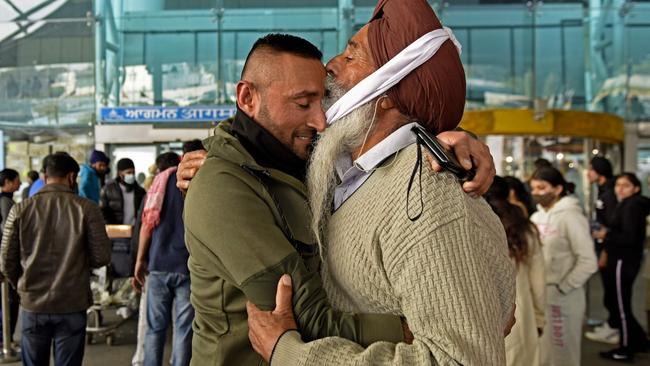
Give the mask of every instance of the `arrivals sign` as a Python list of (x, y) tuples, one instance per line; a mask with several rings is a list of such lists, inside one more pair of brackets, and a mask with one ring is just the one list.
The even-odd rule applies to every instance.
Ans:
[(236, 106), (212, 106), (176, 107), (147, 107), (102, 107), (100, 113), (100, 122), (105, 123), (139, 123), (162, 122), (215, 122), (227, 119), (235, 115), (236, 110)]

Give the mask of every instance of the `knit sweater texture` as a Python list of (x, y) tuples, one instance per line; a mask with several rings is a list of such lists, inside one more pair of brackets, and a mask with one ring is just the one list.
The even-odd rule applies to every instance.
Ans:
[[(407, 190), (409, 179), (417, 158), (415, 144), (400, 151), (394, 162), (387, 161), (335, 212), (329, 222), (325, 237), (323, 279), (331, 304), (340, 310), (392, 314), (404, 316), (415, 338), (413, 344), (377, 342), (364, 349), (356, 343), (337, 337), (330, 337), (303, 344), (297, 332), (288, 332), (278, 341), (271, 363), (276, 365), (504, 365), (505, 361), (503, 329), (515, 300), (515, 268), (509, 257), (505, 234), (501, 222), (484, 200), (471, 198), (464, 193), (460, 184), (451, 174), (432, 172), (425, 160), (420, 183), (417, 174), (410, 194), (407, 215)], [(413, 222), (409, 218), (417, 215), (421, 208), (422, 216)]]

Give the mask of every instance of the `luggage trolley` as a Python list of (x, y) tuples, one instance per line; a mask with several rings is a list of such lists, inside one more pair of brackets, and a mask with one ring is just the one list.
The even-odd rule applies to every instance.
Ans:
[[(107, 234), (112, 241), (111, 258), (111, 264), (98, 270), (93, 271), (93, 280), (91, 280), (91, 288), (93, 295), (93, 305), (87, 310), (88, 320), (86, 331), (86, 344), (93, 344), (97, 336), (104, 336), (107, 345), (111, 346), (114, 344), (116, 331), (133, 316), (138, 307), (135, 291), (131, 288), (131, 280), (133, 273), (133, 249), (131, 245), (131, 240), (133, 228), (131, 225), (106, 225)], [(104, 313), (110, 310), (114, 310), (119, 317), (116, 321), (105, 322)]]

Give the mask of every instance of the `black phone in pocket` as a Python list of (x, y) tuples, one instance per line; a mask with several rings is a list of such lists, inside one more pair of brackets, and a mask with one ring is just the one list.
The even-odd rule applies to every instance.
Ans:
[(467, 170), (461, 166), (453, 153), (444, 148), (437, 138), (420, 126), (416, 125), (411, 129), (416, 135), (420, 143), (425, 146), (430, 153), (445, 170), (450, 172), (456, 176), (460, 181), (469, 181), (473, 179), (475, 175), (475, 169)]

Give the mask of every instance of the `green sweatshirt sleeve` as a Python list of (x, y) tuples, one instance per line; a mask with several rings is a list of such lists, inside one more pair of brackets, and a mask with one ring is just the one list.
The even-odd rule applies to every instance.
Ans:
[[(213, 270), (204, 265), (202, 269), (220, 271), (220, 275), (243, 292), (246, 298), (265, 311), (275, 308), (275, 294), (279, 278), (286, 273), (292, 277), (294, 291), (293, 298), (294, 314), (301, 332), (307, 341), (330, 336), (338, 336), (366, 345), (378, 340), (397, 342), (403, 341), (403, 332), (400, 319), (394, 315), (370, 314), (362, 315), (336, 311), (329, 304), (318, 272), (309, 270), (298, 253), (284, 235), (274, 217), (272, 204), (265, 199), (262, 185), (256, 186), (256, 181), (247, 179), (245, 171), (241, 176), (226, 173), (214, 166), (216, 159), (209, 159), (194, 180), (187, 196), (184, 215), (187, 235), (203, 247), (200, 253), (203, 263), (210, 262)], [(197, 249), (192, 250), (192, 245), (188, 243), (191, 255), (198, 255)]]

